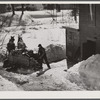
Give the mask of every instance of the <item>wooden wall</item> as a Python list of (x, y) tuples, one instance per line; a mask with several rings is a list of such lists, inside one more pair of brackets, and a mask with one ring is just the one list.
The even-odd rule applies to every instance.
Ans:
[(79, 11), (80, 9), (79, 16), (79, 22), (80, 36), (81, 44), (80, 42), (81, 48), (81, 54), (83, 57), (83, 51), (84, 47), (83, 49), (83, 43), (86, 43), (88, 39), (89, 40), (94, 41), (96, 44), (96, 48), (95, 49), (96, 53), (100, 53), (100, 4), (96, 4), (95, 6), (95, 4), (91, 5), (87, 4), (82, 4), (81, 3), (80, 7)]

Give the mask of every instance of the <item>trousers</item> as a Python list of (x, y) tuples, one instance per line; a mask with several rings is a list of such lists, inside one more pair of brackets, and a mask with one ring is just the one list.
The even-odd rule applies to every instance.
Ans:
[(41, 59), (39, 59), (40, 69), (43, 69), (42, 65), (43, 63), (43, 59), (47, 65), (47, 66), (50, 70), (50, 66), (46, 56), (45, 56)]

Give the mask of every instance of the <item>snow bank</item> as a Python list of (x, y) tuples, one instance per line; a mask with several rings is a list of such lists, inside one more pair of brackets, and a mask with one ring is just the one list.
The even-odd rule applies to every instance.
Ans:
[[(42, 90), (43, 92), (43, 90), (47, 91), (45, 90), (54, 91), (69, 91), (82, 90), (86, 90), (84, 86), (84, 83), (81, 82), (80, 76), (78, 70), (79, 67), (81, 63), (76, 65), (68, 70), (67, 72), (63, 70), (67, 69), (67, 67), (66, 60), (62, 60), (62, 61), (50, 64), (51, 68), (51, 69), (47, 71), (42, 75), (38, 77), (35, 76), (35, 73), (31, 74), (31, 76), (29, 80), (30, 80), (29, 83), (23, 85), (23, 86), (25, 89), (26, 90), (33, 90), (31, 91), (35, 90), (39, 91)], [(46, 69), (46, 67), (45, 63), (43, 67), (45, 67)]]
[(100, 55), (99, 54), (95, 54), (97, 55), (94, 55), (90, 57), (86, 60), (81, 63), (79, 70), (79, 72), (83, 82), (84, 82), (89, 90), (100, 90)]
[[(17, 85), (21, 86), (19, 87), (26, 91), (72, 91), (79, 90), (83, 91), (81, 90), (86, 90), (85, 85), (81, 78), (80, 79), (79, 68), (82, 62), (79, 63), (75, 65), (69, 69), (68, 70), (67, 69), (67, 66), (66, 59), (61, 61), (60, 62), (52, 63), (50, 64), (51, 68), (51, 69), (45, 72), (45, 73), (38, 77), (36, 75), (38, 74), (36, 74), (37, 72), (27, 75), (17, 74), (11, 72), (3, 71), (5, 70), (0, 70), (0, 75), (1, 75), (5, 78), (6, 78), (10, 81), (16, 84)], [(47, 70), (47, 65), (45, 64), (43, 64), (44, 71), (46, 68)], [(64, 71), (64, 70), (65, 70), (68, 72)]]
[[(28, 77), (28, 75), (24, 75), (11, 72), (8, 72), (4, 70), (0, 70), (0, 75), (5, 78), (9, 80), (9, 81), (15, 83), (13, 84), (19, 85), (19, 86), (28, 82), (29, 75)], [(5, 82), (5, 84), (6, 84), (6, 83)]]
[(56, 68), (52, 70), (52, 69), (48, 71), (47, 75), (48, 74), (50, 74), (50, 75), (53, 79), (53, 81), (56, 85), (57, 86), (60, 88), (60, 92), (62, 90), (70, 91), (81, 90), (85, 90), (82, 83), (78, 81), (81, 81), (77, 79), (80, 79), (78, 77), (80, 76), (76, 74), (75, 74), (72, 72), (71, 71), (67, 72), (63, 71), (66, 69), (63, 67), (59, 67), (61, 68)]
[(50, 44), (48, 47), (47, 45), (46, 52), (49, 63), (54, 62), (56, 62), (62, 60), (66, 58), (66, 53), (65, 46), (58, 44), (60, 45), (56, 45)]
[(0, 91), (20, 91), (22, 89), (20, 89), (13, 83), (5, 79), (1, 76), (0, 77)]
[[(66, 77), (67, 81), (68, 79), (73, 86), (74, 83), (74, 85), (73, 89), (71, 86), (72, 90), (86, 90), (86, 87), (80, 76), (79, 69), (82, 62), (80, 62), (74, 65), (74, 66), (69, 69), (68, 69)], [(76, 88), (75, 89), (75, 87), (76, 87)]]

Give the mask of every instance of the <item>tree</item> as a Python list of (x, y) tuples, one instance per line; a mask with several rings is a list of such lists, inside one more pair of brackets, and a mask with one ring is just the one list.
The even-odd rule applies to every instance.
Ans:
[(21, 4), (22, 8), (22, 15), (24, 12), (24, 4)]
[(15, 11), (14, 4), (11, 4), (12, 8), (12, 12), (14, 16), (15, 15)]
[[(11, 4), (12, 10), (13, 15), (15, 15), (15, 10), (16, 6), (13, 5), (15, 4)], [(24, 12), (24, 4), (21, 4), (22, 15)]]

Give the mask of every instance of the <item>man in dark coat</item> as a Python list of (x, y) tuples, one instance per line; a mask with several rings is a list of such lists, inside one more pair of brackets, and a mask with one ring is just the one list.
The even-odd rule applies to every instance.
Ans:
[(45, 62), (50, 70), (51, 68), (48, 62), (45, 50), (40, 43), (39, 45), (38, 45), (39, 49), (38, 52), (39, 58), (38, 62), (40, 63), (40, 69), (43, 69), (42, 64), (43, 64), (43, 60), (45, 60)]

